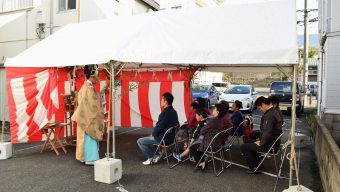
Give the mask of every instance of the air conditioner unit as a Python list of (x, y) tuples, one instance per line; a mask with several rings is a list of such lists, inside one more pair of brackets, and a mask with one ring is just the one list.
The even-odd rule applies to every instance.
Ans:
[(47, 23), (46, 18), (46, 14), (42, 11), (37, 11), (36, 16), (36, 23), (39, 24), (46, 24)]

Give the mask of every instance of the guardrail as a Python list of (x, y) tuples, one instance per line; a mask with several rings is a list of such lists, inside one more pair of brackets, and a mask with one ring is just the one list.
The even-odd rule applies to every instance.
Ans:
[(14, 11), (24, 9), (33, 8), (34, 4), (34, 0), (0, 0), (0, 13)]
[(316, 116), (316, 126), (314, 130), (314, 144), (315, 152), (318, 162), (321, 180), (325, 192), (331, 192), (340, 191), (340, 150), (332, 136), (330, 132), (320, 118)]

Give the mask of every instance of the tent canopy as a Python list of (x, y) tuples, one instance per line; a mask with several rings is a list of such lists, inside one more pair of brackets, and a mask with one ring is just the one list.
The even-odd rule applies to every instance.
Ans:
[(170, 65), (204, 65), (212, 71), (221, 71), (221, 67), (232, 67), (237, 70), (245, 71), (241, 67), (250, 67), (251, 72), (254, 67), (272, 68), (278, 65), (282, 67), (297, 64), (298, 48), (297, 44), (295, 0), (273, 0), (269, 1), (263, 1), (246, 4), (234, 4), (218, 7), (199, 9), (190, 9), (163, 11), (131, 16), (118, 16), (112, 19), (72, 24), (67, 26), (13, 58), (6, 60), (5, 67), (56, 67), (73, 66), (89, 64), (103, 64), (111, 60), (129, 63), (125, 67), (162, 67)]

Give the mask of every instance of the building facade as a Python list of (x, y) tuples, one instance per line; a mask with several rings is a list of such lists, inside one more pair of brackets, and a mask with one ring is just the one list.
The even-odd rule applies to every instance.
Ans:
[(6, 79), (5, 68), (2, 66), (7, 58), (11, 58), (57, 31), (65, 25), (78, 22), (83, 22), (95, 20), (111, 18), (117, 15), (127, 15), (143, 13), (155, 10), (150, 5), (141, 0), (126, 0), (122, 1), (108, 0), (88, 0), (84, 1), (76, 0), (0, 0), (0, 93), (0, 117), (2, 122), (4, 107), (5, 109), (5, 118), (8, 122), (8, 108), (3, 106), (7, 103)]
[(319, 28), (320, 44), (319, 53), (318, 94), (318, 115), (322, 118), (332, 134), (339, 146), (340, 144), (340, 99), (339, 101), (340, 93), (340, 85), (339, 87), (340, 77), (339, 73), (340, 71), (340, 11), (340, 1), (334, 0), (319, 0)]

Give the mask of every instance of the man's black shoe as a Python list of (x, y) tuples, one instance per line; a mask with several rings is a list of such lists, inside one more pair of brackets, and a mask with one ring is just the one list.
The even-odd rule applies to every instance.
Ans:
[(257, 168), (252, 168), (246, 171), (247, 174), (261, 174), (262, 172), (262, 170), (261, 169), (257, 170), (255, 169)]

